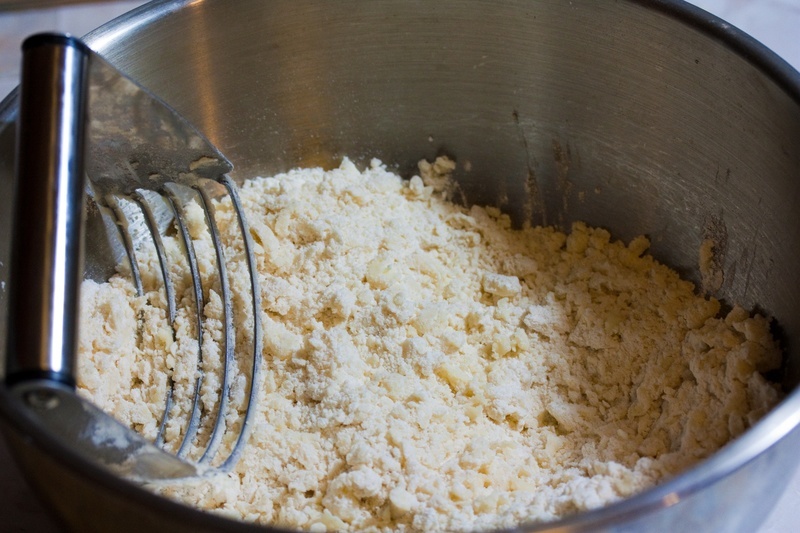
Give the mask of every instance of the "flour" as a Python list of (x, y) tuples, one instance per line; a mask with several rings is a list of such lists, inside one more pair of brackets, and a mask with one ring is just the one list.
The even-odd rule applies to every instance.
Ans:
[[(693, 286), (646, 254), (650, 242), (641, 236), (626, 244), (613, 240), (607, 231), (576, 223), (568, 236), (550, 228), (512, 229), (510, 219), (495, 208), (456, 206), (443, 199), (452, 162), (421, 163), (421, 175), (404, 182), (376, 161), (362, 173), (346, 158), (337, 170), (306, 169), (247, 181), (240, 191), (257, 247), (265, 336), (264, 365), (255, 427), (243, 457), (230, 474), (153, 487), (160, 493), (201, 508), (249, 521), (308, 530), (431, 531), (509, 528), (522, 522), (551, 520), (629, 497), (698, 462), (743, 432), (778, 401), (781, 393), (760, 374), (780, 366), (780, 351), (769, 333), (769, 320), (735, 307), (722, 317), (718, 300), (695, 295)], [(192, 331), (188, 320), (175, 339), (165, 319), (163, 297), (158, 289), (157, 261), (151, 250), (146, 260), (148, 297), (136, 298), (128, 278), (121, 275), (102, 285), (84, 281), (80, 371), (82, 393), (147, 437), (156, 435), (169, 371), (179, 372), (181, 356), (191, 359), (197, 347), (181, 336)], [(209, 352), (218, 341), (221, 306), (213, 288), (207, 309)], [(237, 231), (229, 204), (216, 207), (223, 235)], [(177, 442), (187, 407), (168, 431), (167, 442)], [(247, 270), (233, 268), (232, 277), (244, 278)], [(195, 229), (199, 249), (208, 239)]]

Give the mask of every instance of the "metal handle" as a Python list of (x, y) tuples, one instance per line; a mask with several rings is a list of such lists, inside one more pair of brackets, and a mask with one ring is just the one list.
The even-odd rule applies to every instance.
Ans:
[(9, 292), (9, 317), (6, 382), (11, 384), (32, 379), (47, 379), (73, 385), (76, 358), (78, 307), (83, 255), (82, 250), (86, 147), (87, 77), (90, 51), (86, 45), (73, 37), (57, 34), (40, 34), (28, 38), (23, 44), (22, 78), (20, 92), (14, 225)]

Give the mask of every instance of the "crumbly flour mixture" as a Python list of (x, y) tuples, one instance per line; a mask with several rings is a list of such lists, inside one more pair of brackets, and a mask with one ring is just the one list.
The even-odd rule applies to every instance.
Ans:
[[(245, 453), (232, 473), (155, 487), (162, 494), (227, 516), (313, 531), (403, 531), (484, 530), (552, 519), (619, 500), (653, 485), (704, 458), (746, 429), (779, 400), (780, 392), (760, 375), (779, 366), (781, 354), (764, 318), (735, 307), (723, 316), (717, 300), (696, 295), (693, 286), (646, 254), (648, 240), (641, 236), (627, 244), (611, 240), (607, 231), (575, 223), (568, 236), (550, 228), (511, 229), (510, 219), (495, 208), (459, 207), (442, 198), (442, 184), (454, 164), (443, 159), (420, 165), (420, 176), (405, 182), (376, 161), (362, 173), (347, 159), (335, 170), (306, 169), (249, 181), (240, 189), (256, 242), (265, 329), (264, 369), (255, 428)], [(180, 360), (195, 358), (190, 319), (179, 315), (175, 340), (165, 317), (156, 258), (151, 252), (143, 268), (148, 295), (138, 299), (124, 274), (103, 285), (84, 282), (80, 374), (83, 394), (147, 436), (156, 436), (169, 374), (179, 384), (194, 371)], [(207, 299), (207, 357), (218, 360), (220, 299), (212, 286)], [(189, 407), (179, 405), (166, 440), (177, 441)], [(216, 207), (223, 233), (235, 223), (225, 202)], [(234, 283), (246, 286), (246, 269), (236, 267), (236, 248), (230, 250)], [(192, 227), (198, 250), (208, 250), (207, 237)], [(211, 258), (200, 262), (204, 275), (213, 278)], [(246, 387), (240, 379), (233, 391), (240, 401)], [(209, 384), (208, 406), (217, 401)]]

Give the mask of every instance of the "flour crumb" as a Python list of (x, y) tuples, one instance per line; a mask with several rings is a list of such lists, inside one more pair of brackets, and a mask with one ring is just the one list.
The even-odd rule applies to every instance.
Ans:
[(701, 284), (705, 293), (712, 293), (720, 289), (724, 281), (724, 274), (719, 256), (715, 253), (718, 246), (712, 238), (703, 240), (699, 249), (699, 270), (701, 277)]

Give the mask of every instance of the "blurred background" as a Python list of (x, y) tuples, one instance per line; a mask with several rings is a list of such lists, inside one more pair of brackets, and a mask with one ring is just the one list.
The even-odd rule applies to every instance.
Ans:
[[(26, 36), (41, 31), (61, 31), (80, 36), (110, 20), (147, 2), (139, 1), (114, 1), (110, 2), (65, 0), (0, 0), (0, 98), (4, 97), (18, 84), (19, 68), (19, 45)], [(756, 38), (800, 71), (800, 0), (693, 0), (690, 2), (719, 17)], [(29, 490), (10, 458), (4, 444), (0, 440), (0, 494), (3, 500), (0, 504), (0, 531), (11, 533), (54, 533), (60, 531)], [(772, 514), (757, 533), (792, 533), (800, 530), (800, 473), (799, 471)]]

